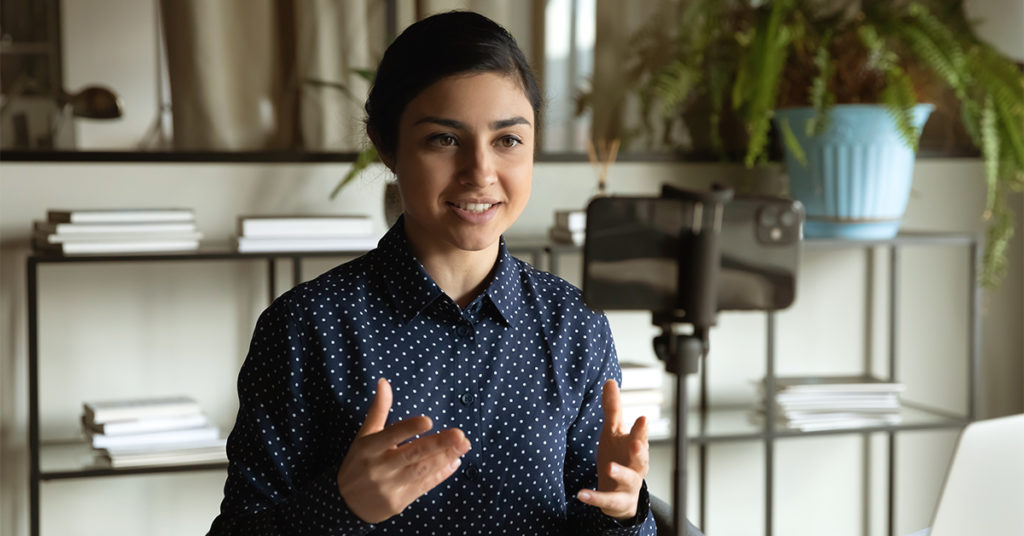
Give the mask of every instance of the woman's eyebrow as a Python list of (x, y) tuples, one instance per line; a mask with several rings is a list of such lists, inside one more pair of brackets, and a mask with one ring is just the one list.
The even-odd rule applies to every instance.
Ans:
[(461, 122), (456, 120), (432, 116), (427, 116), (415, 121), (414, 125), (417, 125), (425, 123), (432, 123), (456, 129), (464, 129), (465, 125)]
[(531, 124), (528, 120), (521, 116), (516, 116), (511, 118), (499, 120), (490, 123), (491, 130), (498, 130), (509, 127), (514, 125), (523, 124), (530, 126)]
[[(431, 123), (459, 130), (466, 130), (467, 128), (463, 122), (457, 120), (433, 116), (426, 116), (415, 121), (414, 125), (426, 123)], [(515, 117), (493, 121), (489, 125), (492, 130), (498, 130), (515, 125), (524, 124), (528, 126), (532, 124), (522, 116), (515, 116)]]

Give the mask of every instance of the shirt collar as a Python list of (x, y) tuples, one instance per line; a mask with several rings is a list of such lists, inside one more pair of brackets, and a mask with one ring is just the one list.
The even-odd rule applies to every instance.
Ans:
[[(403, 324), (407, 323), (442, 295), (442, 291), (415, 257), (405, 235), (403, 214), (378, 243), (377, 254), (377, 271), (395, 307), (396, 312)], [(491, 282), (480, 297), (490, 300), (499, 316), (508, 325), (515, 325), (522, 315), (524, 290), (519, 263), (508, 251), (503, 236), (500, 240), (498, 257)]]
[(503, 236), (500, 240), (498, 257), (492, 280), (484, 293), (493, 304), (500, 315), (507, 325), (515, 325), (521, 317), (524, 302), (523, 284), (520, 264), (508, 251), (504, 238)]

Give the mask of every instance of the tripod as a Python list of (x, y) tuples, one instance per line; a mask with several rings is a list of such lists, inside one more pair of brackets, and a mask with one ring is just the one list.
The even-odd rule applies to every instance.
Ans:
[[(665, 363), (666, 371), (676, 376), (673, 490), (672, 497), (674, 526), (677, 535), (684, 535), (688, 523), (686, 516), (687, 474), (687, 377), (698, 370), (701, 358), (708, 354), (708, 329), (717, 322), (717, 285), (720, 262), (720, 237), (724, 204), (732, 198), (732, 189), (716, 188), (709, 192), (696, 192), (678, 189), (665, 185), (661, 196), (681, 199), (692, 205), (692, 218), (688, 227), (680, 233), (675, 311), (652, 312), (652, 322), (661, 328), (661, 334), (653, 340), (655, 354)], [(686, 323), (694, 328), (691, 334), (677, 333), (675, 327)]]

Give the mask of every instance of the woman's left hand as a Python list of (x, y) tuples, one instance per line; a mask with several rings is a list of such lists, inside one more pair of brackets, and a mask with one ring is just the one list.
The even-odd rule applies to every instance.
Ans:
[(627, 433), (623, 422), (619, 389), (615, 379), (609, 379), (603, 386), (602, 398), (604, 421), (597, 456), (598, 490), (581, 489), (577, 496), (581, 502), (600, 508), (604, 514), (624, 522), (636, 516), (639, 493), (649, 468), (649, 452), (646, 417), (639, 417)]

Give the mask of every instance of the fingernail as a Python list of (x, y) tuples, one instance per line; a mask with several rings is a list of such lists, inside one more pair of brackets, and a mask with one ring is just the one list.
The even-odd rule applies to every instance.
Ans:
[(461, 458), (456, 458), (450, 465), (451, 470), (453, 471), (457, 469), (461, 464)]
[(578, 494), (578, 499), (582, 501), (589, 500), (592, 496), (590, 492), (585, 490), (584, 491), (580, 491)]

